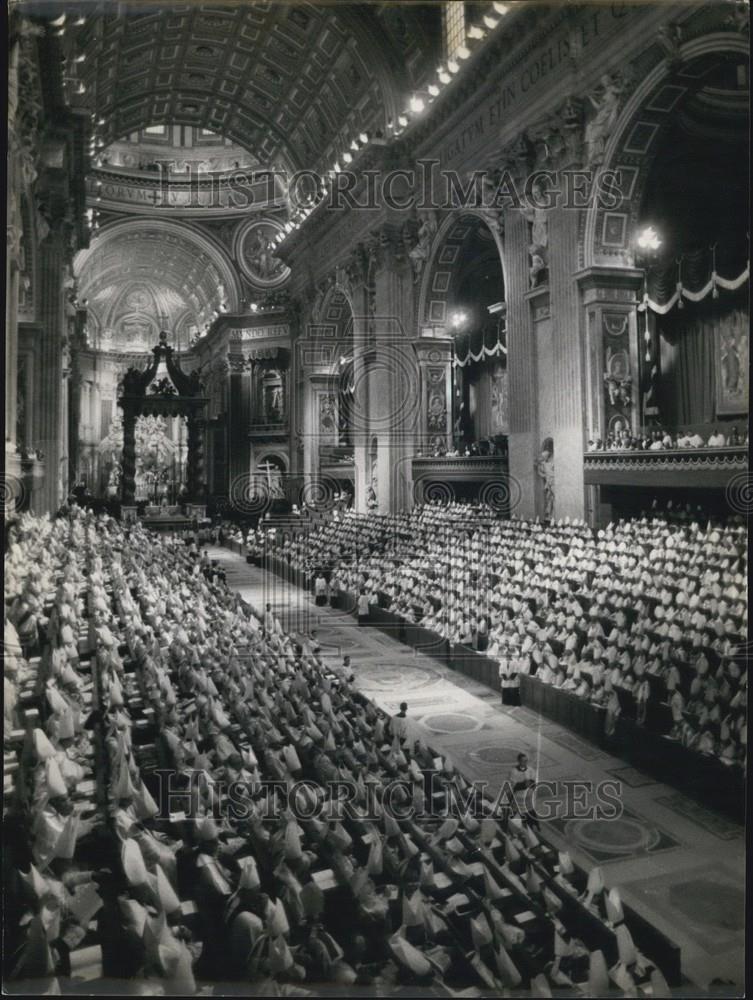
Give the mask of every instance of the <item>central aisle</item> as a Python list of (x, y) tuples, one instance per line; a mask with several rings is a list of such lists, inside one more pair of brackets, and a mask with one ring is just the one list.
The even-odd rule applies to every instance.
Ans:
[(618, 886), (624, 899), (681, 947), (683, 974), (705, 989), (715, 978), (742, 984), (744, 968), (744, 836), (742, 827), (702, 807), (674, 789), (660, 783), (527, 708), (501, 706), (499, 694), (375, 628), (360, 628), (353, 617), (328, 607), (315, 607), (311, 594), (255, 566), (226, 548), (210, 547), (209, 554), (225, 569), (228, 583), (260, 614), (269, 602), (286, 631), (305, 635), (315, 628), (324, 661), (340, 664), (344, 655), (350, 655), (359, 690), (392, 715), (405, 700), (415, 735), (436, 749), (470, 780), (486, 782), (492, 795), (496, 795), (520, 752), (526, 753), (540, 780), (558, 783), (557, 801), (563, 802), (568, 782), (617, 783), (624, 810), (618, 819), (584, 819), (561, 815), (546, 822), (546, 832), (557, 845), (566, 845), (575, 861), (587, 868), (601, 865), (607, 886)]

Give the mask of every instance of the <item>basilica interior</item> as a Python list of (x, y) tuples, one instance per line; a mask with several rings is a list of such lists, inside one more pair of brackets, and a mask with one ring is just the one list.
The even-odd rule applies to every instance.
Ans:
[(364, 2), (21, 0), (9, 8), (5, 369), (4, 984), (9, 993), (115, 993), (289, 996), (744, 996), (747, 596), (749, 292), (749, 5), (744, 2)]

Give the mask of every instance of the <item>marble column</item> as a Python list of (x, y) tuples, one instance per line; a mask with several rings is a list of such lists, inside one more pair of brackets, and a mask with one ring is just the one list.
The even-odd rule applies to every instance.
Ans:
[(192, 502), (200, 504), (205, 502), (205, 478), (204, 445), (205, 422), (198, 414), (191, 414), (187, 421), (187, 446), (188, 486), (189, 496)]
[(62, 225), (58, 224), (53, 226), (41, 245), (39, 255), (39, 295), (41, 332), (37, 371), (34, 431), (33, 446), (43, 452), (45, 472), (43, 485), (39, 492), (39, 503), (43, 510), (55, 511), (62, 500), (59, 487), (59, 465), (63, 455), (62, 436), (66, 430), (62, 420), (63, 368), (63, 341), (65, 330), (65, 299), (63, 281), (66, 258), (65, 238)]
[(121, 503), (125, 506), (132, 506), (135, 502), (136, 484), (135, 480), (136, 472), (136, 441), (135, 437), (136, 421), (136, 415), (130, 407), (125, 407), (123, 418), (123, 449), (121, 475)]
[(409, 507), (412, 493), (411, 461), (419, 428), (421, 389), (420, 371), (413, 343), (412, 314), (413, 274), (397, 232), (389, 230), (383, 236), (384, 247), (374, 274), (374, 320), (375, 353), (372, 370), (370, 410), (371, 438), (377, 438), (378, 509), (382, 514)]
[(231, 503), (246, 496), (250, 474), (251, 448), (249, 434), (250, 430), (251, 398), (250, 373), (239, 350), (228, 355), (228, 363), (230, 367), (228, 395), (227, 445), (228, 467), (228, 493)]
[(505, 211), (505, 265), (507, 316), (507, 362), (509, 385), (509, 473), (513, 500), (519, 494), (520, 499), (510, 514), (524, 517), (536, 517), (537, 476), (535, 471), (540, 445), (537, 407), (538, 403), (537, 356), (532, 317), (531, 306), (526, 296), (529, 290), (528, 224), (523, 214), (517, 209), (511, 208)]
[[(579, 308), (585, 333), (583, 407), (584, 436), (586, 440), (603, 440), (618, 424), (636, 434), (640, 420), (638, 387), (640, 383), (641, 349), (637, 315), (637, 308), (644, 272), (634, 268), (597, 266), (580, 271), (575, 277), (574, 282), (579, 291)], [(602, 525), (611, 519), (611, 505), (603, 503), (599, 487), (593, 486), (586, 491), (585, 517), (592, 526)], [(611, 394), (604, 375), (609, 373), (627, 381), (627, 390), (618, 396)]]
[(421, 395), (419, 425), (415, 445), (424, 455), (431, 454), (439, 440), (448, 452), (452, 446), (452, 404), (454, 344), (450, 338), (421, 338), (415, 344), (420, 370)]
[(371, 477), (369, 418), (371, 399), (371, 388), (369, 376), (369, 367), (374, 354), (369, 325), (369, 312), (365, 285), (350, 289), (348, 297), (353, 311), (353, 377), (354, 391), (352, 405), (352, 436), (354, 452), (354, 508), (359, 512), (366, 512), (368, 508), (367, 492)]
[(567, 206), (557, 206), (548, 211), (549, 255), (549, 280), (552, 321), (552, 357), (554, 376), (551, 387), (553, 424), (555, 491), (554, 518), (567, 517), (583, 519), (585, 511), (585, 497), (583, 479), (583, 457), (585, 442), (583, 405), (583, 340), (578, 287), (574, 276), (578, 258), (578, 232), (579, 212)]
[(9, 496), (5, 509), (9, 511), (12, 503), (19, 507), (22, 502), (22, 468), (16, 445), (24, 443), (16, 441), (17, 413), (18, 343), (18, 319), (17, 315), (19, 280), (18, 260), (20, 229), (18, 219), (13, 217), (18, 208), (11, 203), (9, 194), (6, 263), (6, 317), (5, 340), (5, 464), (6, 490)]

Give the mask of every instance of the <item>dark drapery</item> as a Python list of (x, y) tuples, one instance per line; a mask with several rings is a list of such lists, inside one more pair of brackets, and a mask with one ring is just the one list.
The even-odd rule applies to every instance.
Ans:
[(717, 348), (720, 331), (739, 320), (739, 313), (743, 314), (747, 325), (749, 312), (746, 300), (731, 296), (727, 300), (710, 298), (699, 304), (686, 304), (682, 310), (675, 308), (657, 321), (661, 337), (661, 419), (664, 424), (675, 426), (713, 423), (717, 418), (716, 382)]

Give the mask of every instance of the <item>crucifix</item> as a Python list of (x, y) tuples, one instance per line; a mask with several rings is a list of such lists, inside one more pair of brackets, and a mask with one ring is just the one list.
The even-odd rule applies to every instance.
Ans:
[(261, 471), (266, 472), (267, 484), (270, 492), (272, 487), (271, 474), (272, 470), (277, 468), (267, 460), (265, 463), (260, 464), (257, 468)]

